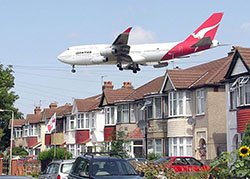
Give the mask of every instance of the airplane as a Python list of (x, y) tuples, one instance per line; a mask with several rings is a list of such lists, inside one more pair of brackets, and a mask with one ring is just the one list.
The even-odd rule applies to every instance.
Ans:
[(114, 42), (110, 45), (105, 44), (95, 45), (88, 45), (74, 46), (70, 47), (65, 51), (58, 56), (58, 60), (64, 63), (72, 65), (72, 73), (76, 73), (75, 66), (78, 65), (93, 65), (112, 64), (116, 64), (119, 70), (132, 70), (134, 74), (141, 70), (140, 69), (139, 65), (151, 65), (155, 68), (159, 68), (167, 66), (169, 62), (179, 58), (189, 58), (191, 54), (192, 54), (220, 46), (219, 41), (214, 39), (214, 37), (220, 24), (223, 15), (222, 11), (217, 13), (214, 13), (200, 26), (191, 34), (183, 41), (179, 42), (163, 43), (146, 44), (130, 45), (128, 43), (129, 35), (132, 27), (127, 28), (125, 31), (118, 35)]

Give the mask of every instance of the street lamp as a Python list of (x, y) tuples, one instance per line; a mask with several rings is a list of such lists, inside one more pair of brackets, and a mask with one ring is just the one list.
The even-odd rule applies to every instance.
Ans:
[(1, 109), (0, 108), (0, 112), (10, 112), (12, 113), (11, 124), (11, 130), (10, 145), (10, 152), (9, 167), (9, 175), (11, 175), (12, 171), (12, 156), (13, 142), (13, 131), (14, 117), (14, 112), (13, 110)]

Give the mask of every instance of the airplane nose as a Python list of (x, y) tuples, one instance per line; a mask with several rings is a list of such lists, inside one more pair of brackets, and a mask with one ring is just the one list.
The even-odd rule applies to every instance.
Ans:
[(64, 53), (60, 54), (57, 58), (58, 60), (64, 63), (68, 63), (70, 57), (71, 56)]

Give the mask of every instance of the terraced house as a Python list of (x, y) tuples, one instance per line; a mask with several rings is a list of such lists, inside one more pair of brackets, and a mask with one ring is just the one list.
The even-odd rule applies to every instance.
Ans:
[[(20, 129), (23, 138), (28, 137), (23, 134), (27, 131), (26, 126), (34, 126), (34, 120), (38, 123), (37, 131), (38, 135), (37, 140), (33, 144), (26, 148), (41, 150), (55, 146), (60, 147), (65, 147), (76, 156), (83, 152), (90, 151), (99, 151), (105, 148), (109, 151), (111, 142), (119, 137), (118, 133), (123, 131), (123, 138), (129, 141), (123, 146), (132, 157), (139, 157), (146, 156), (150, 153), (157, 153), (162, 155), (177, 156), (193, 156), (201, 160), (211, 160), (233, 145), (227, 146), (227, 140), (235, 141), (235, 134), (240, 141), (243, 121), (245, 126), (247, 121), (242, 114), (248, 114), (247, 108), (248, 92), (248, 79), (247, 75), (249, 71), (247, 63), (248, 57), (248, 49), (242, 48), (233, 49), (226, 57), (203, 64), (185, 69), (176, 68), (171, 70), (167, 70), (163, 76), (156, 78), (141, 86), (134, 89), (131, 82), (124, 82), (121, 88), (115, 89), (111, 81), (104, 82), (102, 94), (83, 99), (75, 99), (72, 105), (66, 105), (59, 107), (52, 103), (50, 107), (33, 116), (27, 116), (26, 123), (14, 126), (20, 138)], [(55, 112), (57, 115), (57, 123), (55, 132), (51, 134), (45, 134), (45, 125)], [(236, 121), (236, 116), (240, 125), (238, 127)], [(232, 119), (235, 124), (232, 129)], [(234, 105), (236, 109), (230, 108)], [(30, 117), (35, 118), (30, 121)], [(232, 90), (236, 88), (236, 92)]]

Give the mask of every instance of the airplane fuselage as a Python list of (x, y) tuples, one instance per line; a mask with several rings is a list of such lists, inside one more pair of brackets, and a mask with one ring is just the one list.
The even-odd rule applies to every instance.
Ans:
[(120, 33), (112, 44), (90, 45), (74, 46), (70, 47), (65, 51), (58, 56), (59, 60), (64, 63), (71, 64), (73, 68), (71, 72), (75, 72), (74, 68), (76, 64), (77, 65), (86, 65), (109, 64), (116, 64), (119, 70), (127, 69), (131, 70), (135, 73), (140, 70), (139, 65), (152, 65), (156, 68), (167, 66), (169, 61), (178, 58), (184, 58), (189, 57), (189, 55), (215, 47), (219, 45), (218, 40), (213, 40), (223, 15), (223, 13), (214, 13), (199, 27), (183, 41), (179, 42), (165, 43), (143, 44), (135, 45), (128, 45), (128, 41), (130, 30), (131, 32), (132, 27), (127, 28), (124, 32)]

